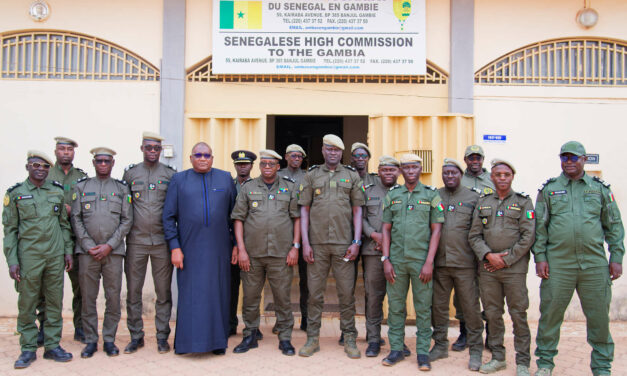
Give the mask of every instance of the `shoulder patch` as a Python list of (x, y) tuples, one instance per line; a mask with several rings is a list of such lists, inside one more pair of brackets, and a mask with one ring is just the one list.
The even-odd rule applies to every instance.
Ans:
[(393, 190), (402, 187), (398, 184), (397, 184), (393, 186), (388, 190), (391, 191)]
[(288, 176), (282, 176), (283, 179), (290, 182), (295, 183), (295, 182), (296, 181)]
[(64, 187), (60, 182), (56, 181), (53, 180), (52, 183), (53, 185), (58, 187), (62, 189), (64, 189)]
[(128, 186), (128, 183), (126, 181), (118, 179), (113, 179), (116, 181), (126, 186)]
[(137, 164), (131, 164), (127, 166), (124, 170), (127, 171), (137, 166)]
[(475, 187), (468, 187), (470, 190), (476, 193), (481, 194), (482, 192), (482, 191)]
[(319, 165), (313, 165), (307, 169), (309, 170), (307, 171), (311, 171), (319, 167)]
[(554, 178), (550, 178), (546, 180), (538, 190), (541, 191), (543, 190), (545, 186), (549, 184), (549, 183), (554, 181), (557, 179), (553, 177)]
[(82, 178), (77, 180), (77, 184), (78, 183), (82, 182), (88, 179), (88, 177), (86, 176)]
[(611, 187), (610, 186), (610, 184), (608, 183), (596, 176), (593, 176), (593, 180), (594, 180), (600, 183), (607, 188)]
[(349, 165), (343, 165), (344, 167), (350, 170), (355, 171), (357, 170), (353, 167)]
[(8, 191), (6, 192), (10, 192), (18, 187), (22, 185), (22, 183), (20, 182), (15, 184), (6, 190)]
[(524, 192), (515, 192), (520, 196), (525, 198), (529, 198), (530, 196)]

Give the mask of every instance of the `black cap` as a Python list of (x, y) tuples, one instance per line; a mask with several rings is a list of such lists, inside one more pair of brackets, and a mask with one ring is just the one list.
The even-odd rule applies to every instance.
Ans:
[(231, 155), (232, 160), (233, 159), (234, 163), (251, 163), (257, 159), (257, 158), (256, 154), (250, 151), (246, 150), (236, 150), (238, 151), (234, 151)]

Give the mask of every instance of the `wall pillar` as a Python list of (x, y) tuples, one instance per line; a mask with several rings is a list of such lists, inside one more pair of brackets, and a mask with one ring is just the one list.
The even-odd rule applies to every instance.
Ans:
[(474, 0), (451, 0), (450, 66), (449, 87), (449, 112), (454, 113), (473, 114), (474, 59)]

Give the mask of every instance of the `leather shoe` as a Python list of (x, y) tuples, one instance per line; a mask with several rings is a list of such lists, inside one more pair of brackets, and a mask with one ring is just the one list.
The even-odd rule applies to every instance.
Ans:
[(144, 339), (143, 337), (139, 339), (132, 339), (130, 343), (125, 347), (124, 352), (125, 354), (129, 354), (134, 353), (140, 348), (144, 347)]
[(161, 354), (168, 353), (171, 349), (169, 344), (167, 340), (165, 339), (159, 339), (157, 342), (158, 352)]
[(380, 351), (380, 342), (372, 342), (370, 343), (369, 343), (367, 348), (365, 352), (366, 357), (375, 357), (379, 355)]
[(43, 356), (45, 359), (49, 359), (53, 360), (57, 362), (68, 362), (72, 360), (73, 356), (72, 354), (67, 352), (60, 346), (59, 346), (55, 348), (44, 352)]
[(84, 358), (89, 358), (93, 356), (93, 355), (97, 350), (97, 343), (88, 343), (84, 348), (81, 353), (81, 357)]
[(37, 347), (43, 347), (44, 345), (44, 329), (43, 324), (41, 324), (38, 332), (37, 339)]
[(103, 347), (104, 350), (108, 357), (118, 356), (119, 355), (119, 351), (118, 347), (113, 343), (115, 342), (104, 342)]
[(418, 367), (420, 371), (429, 371), (431, 370), (431, 366), (429, 358), (429, 356), (427, 355), (417, 354), (417, 359)]
[(291, 356), (295, 355), (295, 349), (289, 340), (281, 340), (279, 343), (279, 347), (278, 347), (282, 352), (283, 355)]
[(82, 328), (76, 328), (74, 334), (74, 340), (82, 343), (86, 343), (85, 338), (84, 332)]
[(258, 346), (256, 331), (255, 332), (248, 336), (244, 337), (242, 341), (239, 345), (234, 348), (233, 352), (236, 353), (244, 353), (253, 348), (257, 348)]
[(257, 329), (256, 332), (256, 339), (259, 340), (263, 340), (263, 335), (259, 329)]
[(32, 362), (36, 360), (36, 353), (32, 351), (23, 351), (20, 355), (17, 360), (14, 364), (14, 368), (16, 369), (20, 369), (27, 368)]
[(225, 355), (226, 351), (226, 349), (216, 349), (212, 351), (213, 354), (218, 355)]
[(404, 344), (403, 345), (403, 351), (402, 351), (404, 356), (407, 357), (411, 355), (411, 352), (408, 347)]
[(388, 356), (383, 359), (382, 364), (385, 366), (392, 366), (404, 359), (404, 355), (402, 351), (396, 351), (392, 350), (388, 355)]
[(452, 344), (451, 349), (454, 351), (462, 351), (467, 348), (467, 332), (465, 324), (465, 322), (461, 321), (460, 321), (459, 325), (460, 331), (460, 333), (456, 341)]

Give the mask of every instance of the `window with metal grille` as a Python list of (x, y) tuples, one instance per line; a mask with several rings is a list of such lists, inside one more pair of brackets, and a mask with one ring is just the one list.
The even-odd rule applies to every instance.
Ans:
[(549, 86), (627, 86), (627, 41), (598, 38), (563, 38), (544, 41), (532, 44), (513, 51), (493, 61), (476, 72), (475, 79), (476, 84), (495, 85), (526, 85)]
[(32, 30), (19, 32), (0, 34), (0, 49), (1, 79), (66, 80), (112, 80), (159, 81), (159, 71), (156, 67), (137, 55), (113, 43), (91, 36), (69, 32), (46, 30)]

